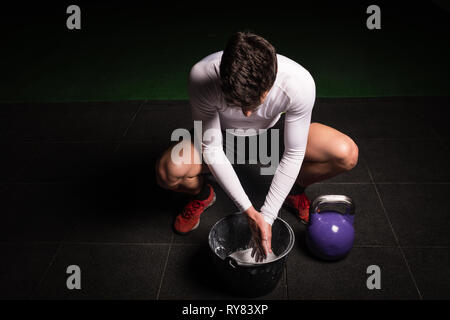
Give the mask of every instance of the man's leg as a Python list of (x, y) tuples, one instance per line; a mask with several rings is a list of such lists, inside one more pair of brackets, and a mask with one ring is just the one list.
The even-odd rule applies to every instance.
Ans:
[[(204, 162), (199, 163), (200, 157), (192, 142), (188, 141), (182, 141), (164, 151), (160, 157), (156, 162), (155, 168), (156, 174), (156, 181), (162, 188), (191, 195), (191, 201), (188, 202), (181, 214), (177, 216), (174, 226), (175, 230), (181, 234), (185, 234), (193, 230), (198, 226), (201, 213), (215, 202), (215, 195), (211, 185), (204, 183), (203, 174), (209, 172), (208, 166)], [(172, 159), (172, 150), (176, 147), (183, 146), (180, 153), (180, 157), (183, 157), (182, 152), (189, 152), (190, 160), (186, 163), (178, 163)]]
[[(156, 162), (155, 171), (156, 169), (156, 178), (158, 185), (165, 189), (194, 195), (199, 192), (203, 183), (201, 174), (207, 172), (208, 168), (204, 163), (198, 164), (200, 158), (199, 154), (192, 143), (183, 141), (175, 145), (173, 145), (164, 151)], [(189, 150), (190, 154), (190, 161), (187, 163), (176, 163), (172, 158), (172, 150), (180, 144), (184, 144), (183, 150)], [(180, 152), (180, 157), (183, 157), (183, 151)]]
[(312, 123), (310, 126), (305, 157), (299, 174), (296, 180), (295, 184), (285, 202), (287, 206), (295, 209), (301, 220), (305, 223), (309, 221), (309, 210), (310, 202), (304, 193), (306, 187), (316, 182), (331, 178), (341, 173), (349, 171), (357, 164), (358, 158), (358, 148), (352, 139), (340, 132), (330, 127), (317, 123)]
[(351, 138), (335, 129), (319, 123), (312, 123), (310, 126), (305, 157), (299, 174), (296, 182), (299, 186), (306, 187), (316, 182), (331, 178), (341, 173), (349, 171), (357, 165), (359, 152), (356, 144)]

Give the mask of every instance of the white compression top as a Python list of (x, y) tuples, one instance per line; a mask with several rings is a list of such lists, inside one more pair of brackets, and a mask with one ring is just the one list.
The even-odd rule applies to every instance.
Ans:
[(279, 119), (282, 112), (285, 112), (284, 141), (285, 147), (283, 155), (273, 177), (271, 185), (263, 206), (260, 210), (266, 222), (273, 224), (284, 201), (292, 187), (299, 173), (304, 157), (307, 141), (312, 110), (315, 100), (315, 83), (309, 72), (299, 64), (281, 55), (277, 54), (278, 70), (275, 82), (264, 101), (249, 117), (245, 116), (240, 108), (227, 106), (220, 85), (219, 67), (223, 51), (219, 51), (206, 57), (194, 65), (190, 72), (188, 85), (191, 109), (193, 120), (202, 121), (202, 130), (204, 134), (207, 129), (216, 129), (211, 137), (198, 137), (201, 142), (203, 158), (208, 165), (211, 173), (242, 213), (252, 205), (222, 147), (222, 135), (221, 130), (230, 129), (239, 129), (237, 135), (248, 135), (255, 134), (255, 130), (271, 128)]

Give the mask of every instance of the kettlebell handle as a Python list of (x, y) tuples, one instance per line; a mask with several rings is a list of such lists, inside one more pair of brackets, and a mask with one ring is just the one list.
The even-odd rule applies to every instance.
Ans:
[(321, 195), (314, 200), (311, 208), (315, 214), (320, 212), (320, 206), (327, 204), (342, 204), (346, 205), (346, 210), (345, 214), (349, 214), (354, 215), (355, 213), (355, 207), (354, 203), (350, 197), (343, 195)]

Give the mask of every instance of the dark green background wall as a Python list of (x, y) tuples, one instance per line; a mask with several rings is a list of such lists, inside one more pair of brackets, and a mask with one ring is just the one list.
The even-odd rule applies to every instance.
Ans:
[[(240, 2), (178, 3), (143, 4), (128, 2), (72, 2), (80, 5), (82, 12), (82, 30), (69, 32), (66, 27), (66, 8), (71, 2), (56, 4), (12, 5), (3, 9), (1, 23), (2, 33), (1, 68), (3, 77), (0, 93), (0, 101), (91, 101), (147, 99), (187, 99), (186, 80), (190, 67), (201, 58), (223, 48), (228, 36), (235, 30), (250, 30), (265, 37), (274, 44), (278, 52), (295, 60), (307, 68), (316, 80), (318, 97), (347, 97), (448, 95), (450, 91), (448, 77), (450, 69), (450, 13), (431, 1), (406, 2), (349, 2), (345, 4), (327, 1), (276, 1), (263, 5), (261, 1), (256, 5)], [(366, 26), (366, 7), (373, 3), (380, 5), (382, 16), (382, 30), (368, 30)]]

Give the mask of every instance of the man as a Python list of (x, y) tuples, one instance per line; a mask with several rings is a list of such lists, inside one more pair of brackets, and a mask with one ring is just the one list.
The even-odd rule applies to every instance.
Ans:
[[(173, 145), (163, 153), (156, 163), (157, 183), (164, 188), (192, 195), (192, 199), (177, 217), (174, 225), (176, 232), (187, 234), (198, 226), (201, 214), (216, 201), (212, 185), (204, 183), (203, 174), (210, 172), (240, 210), (247, 215), (256, 251), (263, 257), (271, 252), (271, 227), (283, 203), (295, 210), (302, 222), (308, 223), (310, 202), (304, 192), (306, 187), (316, 182), (327, 179), (352, 169), (358, 161), (358, 148), (351, 138), (332, 128), (318, 123), (310, 123), (315, 97), (315, 83), (308, 71), (294, 61), (276, 53), (274, 47), (264, 38), (248, 32), (236, 32), (229, 40), (224, 51), (209, 55), (193, 66), (189, 76), (189, 94), (193, 120), (201, 121), (203, 132), (210, 130), (215, 133), (199, 137), (203, 150), (196, 150), (194, 141), (182, 141), (183, 150), (189, 150), (188, 161), (182, 163), (173, 159)], [(235, 129), (235, 135), (245, 135), (253, 129), (270, 129), (284, 114), (284, 152), (275, 173), (264, 204), (259, 211), (253, 207), (222, 147), (223, 138), (222, 129)], [(198, 163), (202, 155), (205, 161)]]

